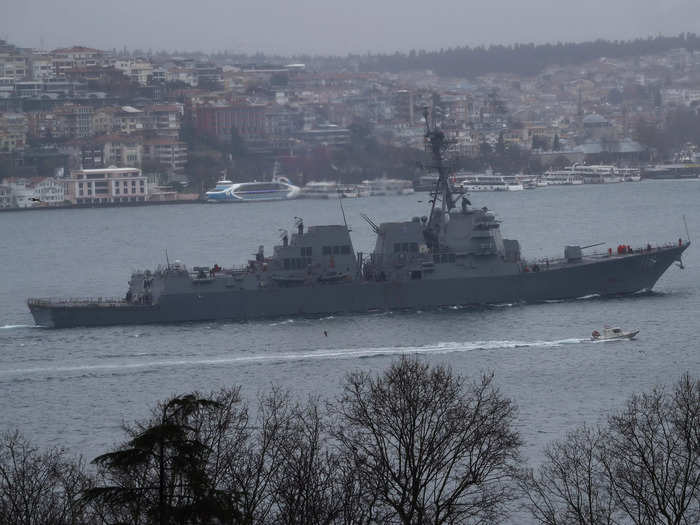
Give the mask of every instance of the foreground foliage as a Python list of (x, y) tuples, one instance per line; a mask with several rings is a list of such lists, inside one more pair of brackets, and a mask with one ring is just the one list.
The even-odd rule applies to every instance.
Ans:
[(583, 427), (569, 434), (564, 440), (553, 443), (545, 450), (545, 462), (536, 473), (530, 470), (523, 473), (521, 484), (530, 503), (530, 510), (539, 523), (551, 525), (576, 523), (585, 525), (627, 523), (639, 525), (654, 524), (700, 524), (700, 381), (684, 375), (671, 393), (659, 387), (647, 393), (632, 396), (621, 411), (609, 417), (606, 424), (594, 429)]
[(516, 429), (516, 407), (495, 388), (491, 374), (472, 382), (441, 366), (431, 366), (415, 358), (402, 358), (377, 375), (359, 371), (346, 376), (339, 398), (327, 403), (313, 397), (302, 402), (274, 387), (251, 408), (241, 399), (239, 388), (177, 396), (158, 404), (147, 419), (126, 427), (126, 442), (93, 460), (95, 473), (88, 475), (82, 462), (69, 460), (61, 450), (40, 451), (16, 432), (0, 436), (0, 524), (40, 525), (245, 524), (452, 524), (497, 523), (506, 518), (515, 500), (526, 501), (533, 517), (542, 524), (700, 524), (700, 381), (684, 376), (671, 392), (660, 388), (630, 398), (622, 410), (610, 416), (602, 426), (578, 428), (545, 449), (545, 460), (537, 471), (519, 469), (520, 438)]

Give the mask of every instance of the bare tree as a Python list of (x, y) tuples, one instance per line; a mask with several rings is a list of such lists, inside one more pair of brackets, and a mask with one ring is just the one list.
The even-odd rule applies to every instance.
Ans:
[(597, 524), (630, 523), (637, 525), (663, 524), (675, 525), (700, 523), (700, 382), (685, 374), (671, 393), (657, 387), (650, 392), (632, 396), (622, 410), (608, 418), (606, 424), (595, 431), (584, 427), (546, 448), (544, 461), (536, 477), (531, 471), (523, 474), (521, 484), (530, 503), (530, 510), (538, 522), (548, 525), (576, 523), (590, 525)]
[(536, 475), (531, 469), (523, 471), (520, 478), (521, 487), (527, 498), (529, 510), (539, 523), (550, 525), (570, 524), (574, 523), (582, 525), (610, 525), (616, 522), (615, 518), (617, 509), (604, 467), (600, 457), (600, 448), (603, 437), (599, 430), (584, 426), (570, 433), (563, 440), (552, 443), (544, 451), (545, 461), (539, 468)]
[(80, 499), (82, 490), (89, 486), (90, 480), (84, 472), (82, 463), (69, 461), (60, 449), (52, 449), (42, 452), (17, 432), (0, 435), (0, 523), (23, 525), (41, 525), (50, 523), (57, 525), (71, 525), (83, 522), (85, 517)]
[(343, 486), (339, 481), (340, 465), (339, 458), (329, 450), (327, 443), (326, 426), (320, 414), (318, 399), (310, 398), (305, 405), (295, 404), (292, 411), (293, 418), (290, 431), (281, 445), (283, 455), (281, 468), (278, 470), (274, 485), (274, 496), (276, 511), (275, 522), (287, 525), (318, 525), (336, 523), (338, 518), (342, 514), (343, 500)]
[(606, 438), (602, 455), (607, 473), (619, 505), (635, 524), (659, 523), (672, 524), (700, 524), (700, 448), (697, 443), (700, 424), (700, 382), (684, 375), (670, 394), (662, 388), (654, 388), (651, 392), (632, 396), (623, 410), (609, 418)]
[(514, 495), (511, 479), (512, 468), (516, 465), (521, 441), (513, 426), (516, 410), (511, 401), (503, 397), (493, 385), (493, 376), (483, 376), (480, 382), (468, 383), (444, 366), (431, 367), (415, 358), (403, 357), (377, 378), (360, 371), (347, 376), (341, 397), (330, 409), (337, 420), (334, 436), (352, 458), (361, 483), (378, 498), (376, 521), (398, 521), (404, 524), (490, 522), (506, 514), (508, 503)]
[(291, 430), (293, 417), (289, 394), (274, 386), (269, 394), (259, 397), (256, 417), (253, 426), (248, 425), (245, 432), (246, 438), (243, 445), (229, 456), (230, 468), (227, 481), (228, 490), (238, 495), (241, 514), (241, 522), (249, 525), (270, 522), (273, 509), (274, 501), (272, 496), (274, 488), (274, 481), (284, 462), (284, 444), (287, 440)]

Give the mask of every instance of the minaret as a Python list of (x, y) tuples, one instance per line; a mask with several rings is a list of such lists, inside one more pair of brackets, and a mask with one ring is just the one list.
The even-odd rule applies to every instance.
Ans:
[(581, 87), (579, 87), (578, 90), (577, 114), (579, 118), (583, 117), (582, 93)]

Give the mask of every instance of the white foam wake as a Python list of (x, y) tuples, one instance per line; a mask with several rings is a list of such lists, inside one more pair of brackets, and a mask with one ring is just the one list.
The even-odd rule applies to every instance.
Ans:
[[(283, 362), (326, 359), (355, 359), (407, 354), (444, 354), (505, 349), (558, 347), (563, 345), (590, 342), (589, 339), (572, 338), (550, 341), (518, 341), (514, 340), (459, 342), (441, 342), (420, 346), (330, 349), (324, 349), (278, 354), (259, 354), (247, 356), (206, 357), (198, 358), (154, 360), (141, 360), (126, 362), (114, 362), (69, 366), (25, 368), (0, 371), (0, 377), (22, 375), (76, 373), (96, 373), (109, 371), (114, 372), (121, 370), (198, 366), (217, 366), (246, 363)], [(137, 357), (133, 355), (124, 357)]]
[(0, 325), (0, 330), (9, 329), (33, 328), (41, 328), (37, 325), (36, 325), (14, 324), (9, 324), (1, 326)]

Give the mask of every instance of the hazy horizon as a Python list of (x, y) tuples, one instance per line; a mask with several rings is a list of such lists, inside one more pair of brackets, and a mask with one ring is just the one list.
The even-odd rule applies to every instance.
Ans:
[(563, 0), (550, 6), (548, 0), (531, 0), (525, 3), (514, 0), (493, 0), (487, 4), (470, 0), (447, 0), (427, 8), (424, 3), (390, 0), (381, 3), (361, 0), (351, 3), (305, 0), (293, 4), (279, 0), (264, 0), (238, 6), (218, 0), (203, 0), (194, 4), (182, 0), (141, 2), (129, 0), (109, 4), (93, 0), (67, 0), (55, 4), (44, 0), (28, 3), (11, 0), (1, 8), (0, 37), (18, 46), (47, 49), (75, 45), (106, 49), (116, 48), (215, 52), (224, 50), (250, 54), (258, 52), (283, 55), (345, 55), (349, 53), (382, 53), (405, 52), (415, 49), (435, 50), (448, 47), (523, 43), (576, 42), (599, 39), (622, 40), (697, 31), (700, 26), (700, 2), (692, 0), (590, 0), (584, 5), (575, 0)]

